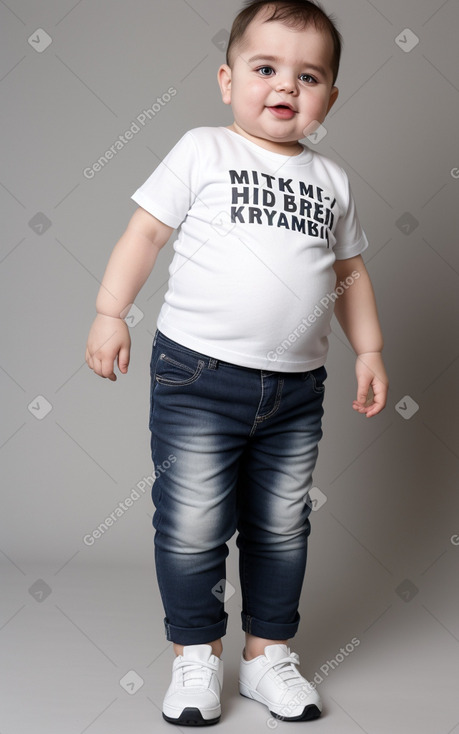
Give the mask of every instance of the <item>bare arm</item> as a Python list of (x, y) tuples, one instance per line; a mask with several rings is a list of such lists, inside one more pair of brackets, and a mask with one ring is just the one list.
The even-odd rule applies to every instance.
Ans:
[(96, 309), (98, 313), (89, 333), (86, 349), (86, 363), (97, 374), (113, 381), (117, 380), (114, 370), (114, 361), (118, 356), (118, 367), (122, 373), (127, 373), (130, 353), (130, 338), (128, 326), (123, 319), (127, 314), (138, 293), (151, 273), (160, 249), (166, 244), (173, 230), (140, 207), (133, 214), (125, 232), (114, 247), (106, 268), (96, 301)]
[[(337, 278), (337, 288), (348, 279), (348, 283), (353, 282), (345, 289), (342, 285), (343, 292), (335, 303), (335, 314), (350, 343), (357, 355), (356, 370), (358, 384), (357, 391), (357, 398), (353, 403), (353, 408), (369, 417), (377, 414), (384, 408), (387, 398), (388, 380), (381, 354), (383, 347), (383, 338), (378, 316), (374, 293), (370, 278), (361, 255), (353, 258), (335, 261), (334, 268)], [(373, 393), (371, 397), (370, 388)]]
[(159, 251), (169, 239), (173, 229), (161, 222), (139, 206), (129, 222), (126, 230), (115, 246), (109, 259), (96, 301), (96, 309), (98, 313), (119, 318), (125, 318), (124, 310), (133, 303), (138, 293), (151, 273)]

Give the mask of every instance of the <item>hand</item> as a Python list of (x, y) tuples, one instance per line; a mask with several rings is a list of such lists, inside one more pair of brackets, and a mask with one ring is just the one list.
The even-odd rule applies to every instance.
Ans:
[(358, 355), (356, 362), (357, 392), (357, 399), (353, 403), (353, 409), (369, 418), (377, 414), (382, 411), (386, 404), (388, 389), (388, 379), (382, 358), (381, 352), (368, 352)]
[(118, 357), (118, 368), (123, 374), (127, 373), (130, 357), (130, 349), (131, 341), (128, 327), (124, 319), (98, 314), (94, 321), (90, 330), (87, 342), (85, 360), (88, 365), (98, 375), (113, 381), (117, 380), (114, 370), (114, 362)]

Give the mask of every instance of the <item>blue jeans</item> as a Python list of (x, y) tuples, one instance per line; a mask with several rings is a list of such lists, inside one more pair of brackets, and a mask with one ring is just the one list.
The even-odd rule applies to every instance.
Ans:
[(150, 368), (151, 376), (150, 414), (151, 448), (156, 477), (152, 491), (156, 575), (165, 613), (164, 624), (167, 639), (181, 645), (210, 643), (226, 634), (228, 615), (224, 608), (226, 558), (230, 552), (226, 543), (238, 529), (239, 571), (242, 599), (242, 629), (255, 636), (270, 639), (291, 639), (297, 631), (300, 619), (298, 608), (305, 571), (310, 524), (312, 473), (317, 459), (323, 412), (324, 381), (327, 375), (323, 366), (308, 372), (285, 373), (240, 367), (188, 349), (157, 331), (154, 338)]

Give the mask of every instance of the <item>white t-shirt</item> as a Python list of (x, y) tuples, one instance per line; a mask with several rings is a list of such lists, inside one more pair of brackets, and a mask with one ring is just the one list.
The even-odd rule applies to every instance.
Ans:
[(165, 224), (178, 230), (167, 293), (156, 326), (169, 338), (191, 349), (232, 364), (265, 370), (293, 372), (310, 370), (325, 364), (335, 295), (336, 277), (332, 266), (335, 260), (356, 256), (367, 248), (368, 242), (359, 222), (347, 175), (339, 165), (305, 146), (299, 155), (287, 156), (269, 151), (226, 127), (198, 127), (187, 132), (132, 197), (135, 202)]

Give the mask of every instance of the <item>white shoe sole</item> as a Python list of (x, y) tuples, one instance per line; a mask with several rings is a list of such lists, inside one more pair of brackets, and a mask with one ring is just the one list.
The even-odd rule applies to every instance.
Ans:
[[(270, 708), (274, 704), (258, 693), (249, 688), (243, 683), (239, 682), (239, 691), (242, 696), (254, 700), (263, 704), (267, 707), (272, 716), (283, 721), (307, 721), (317, 719), (321, 714), (321, 708), (315, 704), (306, 704), (301, 714), (297, 716), (291, 717), (284, 716)], [(280, 710), (285, 709), (285, 706), (280, 706)]]

